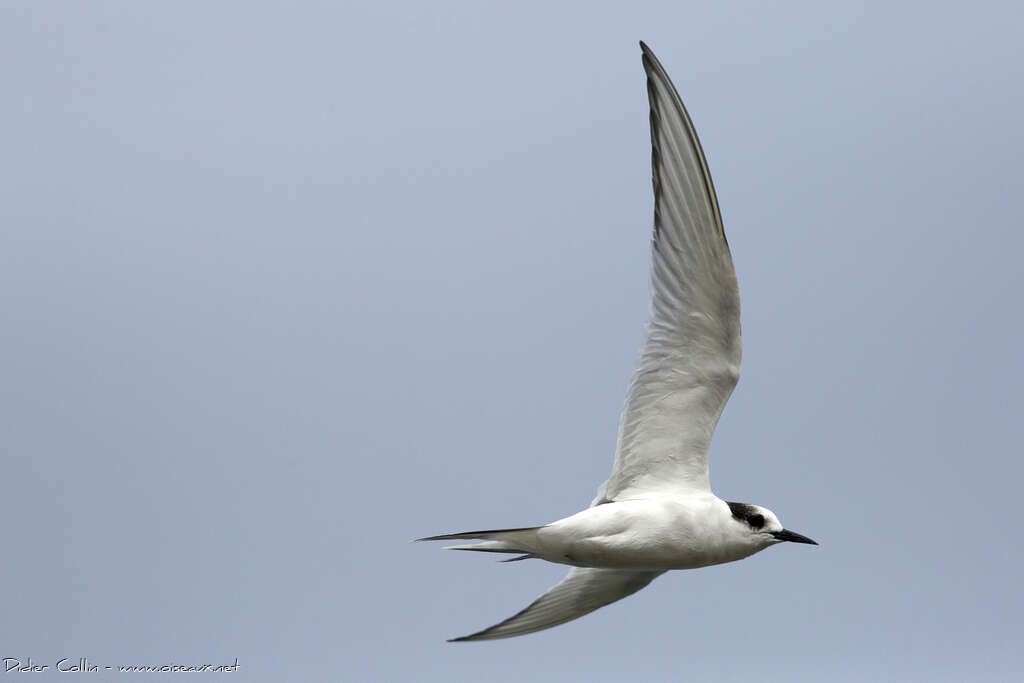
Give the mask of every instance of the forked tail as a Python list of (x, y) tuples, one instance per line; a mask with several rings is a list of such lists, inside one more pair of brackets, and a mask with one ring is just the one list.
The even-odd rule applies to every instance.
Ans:
[(485, 541), (481, 543), (448, 546), (444, 549), (517, 554), (521, 556), (501, 561), (508, 562), (532, 558), (536, 549), (536, 533), (541, 527), (527, 527), (508, 529), (464, 532), (460, 533), (440, 535), (416, 539), (418, 541), (455, 540), (467, 539)]

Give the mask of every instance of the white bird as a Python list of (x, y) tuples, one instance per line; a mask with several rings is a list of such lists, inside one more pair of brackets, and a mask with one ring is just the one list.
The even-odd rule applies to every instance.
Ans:
[(813, 540), (784, 528), (774, 513), (761, 506), (722, 501), (710, 491), (707, 454), (716, 424), (738, 380), (741, 360), (740, 298), (737, 281), (710, 173), (692, 122), (669, 77), (651, 50), (640, 42), (649, 98), (655, 207), (651, 276), (652, 301), (644, 345), (631, 381), (621, 419), (613, 471), (588, 509), (544, 526), (447, 534), (417, 540), (478, 539), (484, 543), (451, 546), (451, 549), (520, 554), (508, 561), (536, 558), (573, 567), (564, 579), (519, 613), (485, 630), (452, 640), (469, 641), (505, 638), (542, 630), (570, 621), (636, 592), (667, 570), (696, 568), (742, 559), (784, 540), (817, 545)]

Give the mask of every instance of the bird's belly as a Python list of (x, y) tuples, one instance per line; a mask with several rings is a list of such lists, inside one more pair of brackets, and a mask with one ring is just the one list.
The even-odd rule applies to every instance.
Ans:
[(663, 570), (696, 568), (738, 560), (753, 554), (758, 549), (745, 545), (738, 545), (725, 533), (708, 524), (701, 516), (677, 513), (674, 506), (660, 503), (638, 502), (632, 505), (612, 504), (590, 509), (542, 529), (539, 534), (544, 550), (534, 554), (549, 561), (576, 566)]
[(664, 543), (645, 543), (630, 539), (597, 538), (581, 540), (567, 545), (564, 553), (565, 563), (585, 567), (629, 568), (638, 569), (693, 569), (738, 560), (753, 554), (744, 548), (730, 548), (718, 544)]

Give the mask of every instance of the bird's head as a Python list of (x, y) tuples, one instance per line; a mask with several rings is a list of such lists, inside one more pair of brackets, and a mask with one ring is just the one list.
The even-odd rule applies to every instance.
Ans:
[(812, 539), (784, 528), (774, 513), (769, 509), (756, 505), (741, 503), (727, 502), (733, 518), (741, 527), (741, 533), (745, 534), (751, 542), (764, 548), (785, 541), (818, 545)]

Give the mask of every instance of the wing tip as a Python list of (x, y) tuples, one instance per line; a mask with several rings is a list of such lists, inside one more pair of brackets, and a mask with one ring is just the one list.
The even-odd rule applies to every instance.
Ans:
[(659, 69), (664, 70), (653, 50), (642, 40), (639, 43), (642, 53), (642, 60), (646, 68), (651, 69)]
[(467, 635), (450, 638), (445, 641), (450, 643), (459, 642), (471, 642), (485, 640), (490, 640), (497, 639), (494, 637), (487, 637), (487, 634), (491, 632), (502, 624), (498, 624)]

